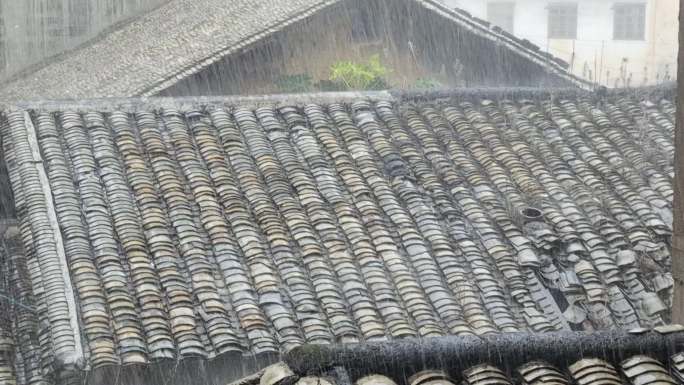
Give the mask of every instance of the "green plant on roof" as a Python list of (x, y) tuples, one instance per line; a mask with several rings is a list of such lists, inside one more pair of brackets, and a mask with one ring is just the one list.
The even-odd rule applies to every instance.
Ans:
[(417, 79), (413, 86), (416, 89), (424, 90), (437, 89), (442, 87), (442, 84), (437, 80), (433, 78), (428, 77), (426, 78), (421, 78)]
[(276, 83), (280, 92), (289, 93), (299, 93), (308, 92), (312, 91), (313, 87), (313, 81), (312, 77), (308, 74), (295, 74), (291, 75), (284, 75), (279, 77), (276, 81)]
[(388, 88), (388, 83), (384, 77), (391, 71), (382, 64), (379, 55), (372, 55), (367, 62), (341, 61), (336, 63), (331, 66), (329, 80), (340, 85), (340, 88), (348, 90), (375, 90)]

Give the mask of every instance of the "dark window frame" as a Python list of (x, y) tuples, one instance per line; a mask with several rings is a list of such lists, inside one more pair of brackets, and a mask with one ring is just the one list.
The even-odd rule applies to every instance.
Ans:
[[(513, 1), (489, 1), (487, 4), (487, 21), (497, 26), (510, 33), (514, 34), (515, 24), (515, 13), (516, 3)], [(503, 23), (501, 24), (500, 19), (508, 19)], [(501, 18), (498, 20), (493, 20), (495, 13), (497, 18)], [(504, 12), (509, 13), (504, 16)], [(507, 7), (510, 9), (503, 9)]]
[(577, 39), (578, 25), (578, 2), (559, 2), (557, 3), (550, 3), (548, 6), (548, 11), (547, 24), (548, 22), (547, 35), (549, 39)]
[(622, 3), (617, 3), (613, 5), (613, 40), (628, 41), (645, 41), (646, 37), (646, 2), (624, 2)]

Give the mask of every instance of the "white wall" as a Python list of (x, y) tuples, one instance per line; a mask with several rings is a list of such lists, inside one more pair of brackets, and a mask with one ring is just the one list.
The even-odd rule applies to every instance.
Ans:
[[(555, 1), (549, 0), (514, 0), (516, 4), (515, 13), (514, 34), (519, 37), (528, 39), (542, 48), (571, 63), (572, 72), (578, 75), (610, 87), (624, 86), (628, 78), (629, 85), (634, 86), (659, 83), (668, 78), (673, 79), (676, 75), (678, 0), (561, 0), (555, 2), (576, 2), (578, 6), (578, 27), (576, 40), (559, 39), (547, 39), (548, 19), (547, 5)], [(646, 37), (644, 41), (613, 41), (613, 4), (620, 2), (646, 3)], [(449, 5), (461, 8), (485, 20), (488, 0), (442, 0)]]

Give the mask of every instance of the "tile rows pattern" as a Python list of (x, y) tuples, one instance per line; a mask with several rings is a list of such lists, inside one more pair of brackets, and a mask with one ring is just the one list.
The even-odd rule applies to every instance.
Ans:
[[(349, 104), (243, 107), (125, 112), (30, 111), (13, 111), (3, 116), (3, 141), (17, 208), (26, 269), (19, 291), (31, 285), (41, 328), (34, 345), (20, 343), (26, 373), (60, 363), (75, 343), (66, 315), (65, 285), (55, 261), (57, 251), (45, 212), (54, 206), (78, 306), (82, 339), (89, 367), (146, 362), (180, 357), (275, 353), (306, 343), (342, 343), (411, 337), (649, 326), (667, 321), (672, 292), (669, 247), (672, 211), (673, 105), (667, 99), (650, 101), (628, 96), (595, 101), (580, 97), (565, 100), (396, 103), (361, 100)], [(53, 200), (45, 201), (26, 130), (35, 131)]]
[[(42, 364), (51, 364), (49, 354), (52, 347), (46, 333), (49, 329), (40, 330), (36, 317), (36, 311), (44, 321), (44, 308), (35, 308), (36, 303), (31, 285), (29, 264), (35, 269), (34, 261), (27, 262), (19, 232), (15, 230), (4, 234), (4, 240), (0, 244), (1, 273), (0, 288), (4, 296), (1, 307), (2, 314), (0, 318), (0, 383), (15, 384), (48, 385), (50, 369)], [(41, 342), (46, 349), (41, 352)]]
[[(12, 333), (12, 323), (11, 314), (12, 305), (4, 302), (0, 307), (2, 311), (2, 315), (0, 315), (0, 383), (10, 385), (17, 385), (16, 373), (14, 365), (15, 355), (15, 342)], [(3, 278), (0, 282), (0, 292), (5, 293), (8, 291), (9, 280), (8, 271), (3, 268), (0, 272)], [(5, 258), (4, 247), (0, 247), (0, 251), (3, 261)]]
[(7, 161), (20, 167), (10, 167), (9, 176), (15, 196), (15, 204), (19, 221), (18, 234), (5, 234), (3, 269), (12, 273), (7, 276), (10, 280), (8, 286), (11, 299), (27, 306), (18, 306), (13, 310), (16, 353), (22, 358), (17, 361), (18, 378), (22, 384), (48, 384), (47, 376), (58, 362), (63, 362), (74, 352), (76, 344), (67, 301), (67, 289), (49, 216), (39, 171), (35, 166), (35, 154), (29, 145), (28, 134), (24, 127), (24, 113), (18, 112), (7, 117), (0, 128), (3, 138), (3, 151)]

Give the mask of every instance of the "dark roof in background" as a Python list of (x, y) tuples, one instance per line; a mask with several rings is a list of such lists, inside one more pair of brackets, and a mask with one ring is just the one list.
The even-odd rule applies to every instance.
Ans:
[[(39, 281), (51, 283), (42, 322), (63, 332), (52, 342), (60, 362), (77, 358), (80, 337), (93, 367), (179, 357), (278, 353), (306, 343), (330, 344), (417, 337), (649, 326), (667, 322), (672, 292), (670, 243), (672, 204), (674, 106), (668, 92), (592, 94), (577, 92), (540, 93), (506, 92), (446, 94), (437, 99), (406, 94), (401, 100), (387, 93), (327, 95), (270, 98), (176, 100), (86, 101), (76, 104), (44, 103), (8, 108), (3, 116), (3, 142), (19, 217), (18, 233), (30, 260), (40, 260)], [(76, 310), (79, 303), (82, 322), (74, 327), (69, 318)], [(68, 264), (72, 280), (56, 278)], [(44, 189), (60, 197), (46, 202)]]
[[(189, 0), (173, 0), (145, 15), (73, 51), (48, 61), (44, 66), (0, 86), (0, 100), (71, 99), (115, 97), (150, 96), (196, 73), (225, 56), (238, 52), (284, 28), (343, 0), (236, 0), (228, 8), (222, 0), (211, 0), (200, 3)], [(486, 38), (491, 44), (504, 47), (539, 66), (552, 75), (580, 86), (588, 85), (567, 71), (567, 63), (543, 52), (528, 41), (519, 39), (462, 11), (448, 8), (438, 0), (411, 0), (454, 22), (467, 32)]]

